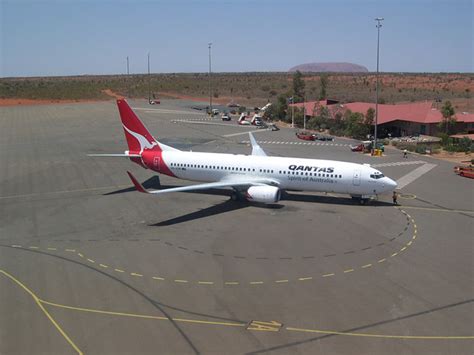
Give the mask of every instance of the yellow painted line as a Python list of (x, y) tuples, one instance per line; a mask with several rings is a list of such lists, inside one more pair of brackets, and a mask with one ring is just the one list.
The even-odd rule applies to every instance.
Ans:
[(214, 283), (215, 282), (207, 281), (198, 281), (198, 284), (209, 285), (213, 285)]
[(17, 248), (22, 248), (22, 246), (20, 245), (11, 245), (12, 247)]
[(394, 257), (398, 255), (398, 252), (394, 252), (396, 253), (391, 254), (391, 257)]
[(347, 269), (349, 270), (344, 270), (344, 273), (349, 273), (354, 271), (354, 269)]
[(53, 247), (48, 247), (47, 250), (55, 251), (58, 249)]
[(73, 310), (85, 312), (95, 313), (120, 316), (151, 319), (164, 320), (168, 320), (168, 317), (158, 316), (144, 315), (128, 313), (108, 311), (99, 310), (79, 307), (70, 306), (58, 304), (42, 300), (40, 301), (43, 303), (52, 306), (60, 308), (68, 309)]
[(39, 247), (35, 246), (30, 246), (29, 249), (39, 249)]
[(322, 277), (328, 277), (336, 275), (333, 273), (330, 273), (322, 275)]
[(404, 247), (399, 250), (402, 251), (403, 251), (407, 249), (407, 248), (405, 245)]
[(378, 260), (378, 263), (381, 263), (386, 261), (386, 258), (385, 258)]
[(174, 281), (174, 282), (179, 283), (188, 283), (188, 281), (187, 280), (177, 279), (175, 280)]
[(290, 281), (288, 279), (284, 279), (282, 280), (276, 280), (275, 283), (286, 283)]
[(404, 206), (404, 208), (420, 210), (433, 211), (438, 212), (457, 213), (463, 213), (474, 214), (474, 211), (470, 210), (451, 210), (436, 208), (422, 207), (408, 206)]
[(407, 243), (407, 246), (412, 246), (410, 245), (414, 242), (410, 241)]
[(248, 283), (252, 285), (262, 284), (265, 282), (261, 281), (252, 281)]
[(108, 268), (108, 266), (104, 264), (99, 264), (100, 267), (104, 268)]
[(210, 321), (200, 320), (190, 319), (172, 318), (173, 321), (200, 324), (219, 325), (229, 326), (240, 327), (244, 327), (248, 324), (244, 323), (238, 323), (224, 322)]
[(152, 279), (159, 280), (166, 280), (164, 278), (153, 276)]
[(129, 274), (132, 276), (143, 277), (143, 275), (142, 274), (132, 272), (132, 273)]
[(49, 313), (43, 305), (41, 300), (27, 287), (13, 276), (5, 271), (0, 269), (0, 272), (14, 282), (29, 294), (33, 299), (38, 306), (50, 321), (56, 328), (63, 337), (71, 346), (78, 354), (83, 354), (81, 350), (80, 350), (66, 333)]
[(121, 273), (124, 273), (126, 271), (119, 269), (115, 268), (114, 271)]
[[(414, 222), (413, 226), (413, 227), (416, 231), (417, 227), (417, 226)], [(415, 222), (413, 220), (411, 221)]]
[(224, 282), (225, 285), (239, 285), (239, 282)]
[(84, 258), (84, 255), (80, 253), (77, 253), (78, 256), (82, 258)]
[(65, 249), (66, 252), (76, 252), (76, 250), (74, 249)]
[(110, 315), (127, 317), (147, 319), (164, 320), (168, 321), (172, 320), (176, 322), (181, 322), (199, 324), (217, 325), (237, 327), (245, 327), (248, 323), (238, 323), (226, 322), (210, 321), (194, 319), (172, 318), (170, 319), (166, 317), (160, 316), (156, 316), (140, 314), (129, 313), (108, 311), (77, 307), (70, 306), (58, 304), (41, 300), (42, 303), (52, 306), (67, 309), (78, 311), (94, 313)]
[(412, 218), (411, 217), (411, 221), (414, 225), (415, 224), (415, 220)]
[(365, 264), (367, 265), (363, 265), (362, 268), (368, 268), (372, 266), (372, 264)]
[(297, 279), (300, 281), (312, 280), (312, 277), (304, 277), (302, 278)]
[(474, 336), (468, 335), (470, 336), (428, 336), (406, 335), (399, 335), (379, 334), (361, 333), (345, 332), (326, 330), (308, 329), (300, 328), (286, 327), (285, 329), (289, 331), (293, 331), (302, 332), (324, 334), (337, 335), (359, 337), (387, 338), (398, 339), (418, 339), (447, 340), (464, 339), (462, 340), (470, 339), (474, 339)]
[(92, 263), (95, 263), (95, 261), (91, 259), (88, 259), (86, 260)]
[(413, 240), (416, 239), (416, 234), (414, 234), (412, 238)]

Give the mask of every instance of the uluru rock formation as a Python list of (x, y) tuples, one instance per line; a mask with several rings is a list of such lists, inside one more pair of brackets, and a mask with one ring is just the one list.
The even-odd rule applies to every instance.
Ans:
[(368, 72), (368, 69), (365, 67), (357, 64), (342, 62), (330, 62), (326, 63), (313, 63), (301, 64), (291, 68), (288, 72), (293, 72), (297, 70), (301, 72), (347, 72), (351, 73), (364, 72)]

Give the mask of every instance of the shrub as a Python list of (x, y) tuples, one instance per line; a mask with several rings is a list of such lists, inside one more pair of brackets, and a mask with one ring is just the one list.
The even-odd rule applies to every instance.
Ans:
[(415, 152), (421, 154), (426, 154), (426, 152), (427, 146), (425, 145), (417, 145), (415, 149)]

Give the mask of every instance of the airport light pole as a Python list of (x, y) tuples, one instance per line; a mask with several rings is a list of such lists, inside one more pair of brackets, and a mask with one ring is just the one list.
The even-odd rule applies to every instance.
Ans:
[(374, 138), (374, 145), (373, 149), (377, 149), (377, 132), (378, 116), (378, 112), (379, 90), (379, 51), (380, 29), (382, 26), (381, 22), (385, 19), (381, 17), (379, 17), (374, 20), (377, 21), (376, 27), (377, 29), (377, 61), (376, 82), (376, 102), (375, 117)]
[(150, 54), (149, 52), (147, 56), (148, 62), (148, 94), (149, 103), (151, 103), (151, 88), (150, 65)]
[(304, 126), (304, 130), (306, 130), (306, 119), (305, 104), (305, 98), (304, 96), (303, 105), (303, 116)]
[(127, 91), (128, 97), (130, 97), (130, 93), (129, 80), (129, 58), (127, 55), (126, 59), (127, 69)]
[(292, 123), (291, 127), (294, 128), (294, 96), (291, 97), (292, 111)]
[(209, 57), (209, 107), (210, 113), (212, 116), (212, 97), (211, 78), (211, 49), (212, 43), (208, 43)]

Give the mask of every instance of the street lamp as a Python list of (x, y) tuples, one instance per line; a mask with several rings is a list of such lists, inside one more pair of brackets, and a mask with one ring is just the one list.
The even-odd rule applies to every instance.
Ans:
[(210, 105), (209, 103), (210, 111), (211, 116), (212, 114), (212, 97), (211, 80), (211, 49), (212, 43), (208, 43), (209, 55), (209, 99)]
[(376, 101), (375, 118), (374, 139), (374, 148), (372, 149), (377, 149), (377, 134), (378, 114), (378, 110), (379, 80), (379, 45), (380, 33), (380, 29), (382, 26), (381, 22), (385, 19), (381, 17), (375, 18), (376, 22), (377, 21), (376, 27), (378, 32), (377, 39), (377, 62), (376, 83)]

